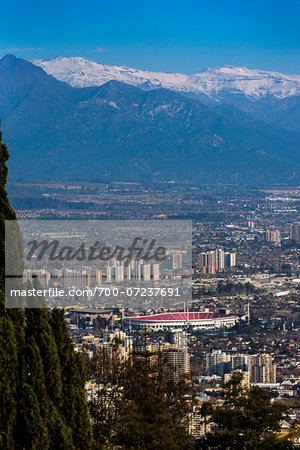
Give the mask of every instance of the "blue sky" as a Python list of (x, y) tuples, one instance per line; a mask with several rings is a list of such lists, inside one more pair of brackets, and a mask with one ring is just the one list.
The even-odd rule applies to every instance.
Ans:
[(9, 52), (24, 58), (47, 58), (57, 56), (81, 56), (105, 63), (154, 70), (192, 73), (207, 67), (215, 67), (228, 64), (292, 73), (300, 73), (300, 0), (273, 1), (255, 0), (197, 0), (149, 0), (117, 1), (87, 0), (60, 1), (54, 0), (0, 0), (1, 14), (0, 57)]

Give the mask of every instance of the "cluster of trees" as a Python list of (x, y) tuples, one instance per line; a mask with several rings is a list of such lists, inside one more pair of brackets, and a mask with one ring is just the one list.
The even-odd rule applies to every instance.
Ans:
[(217, 287), (217, 294), (228, 295), (249, 294), (257, 292), (256, 288), (250, 283), (249, 282), (245, 283), (233, 283), (228, 280), (225, 282), (219, 281)]
[(238, 295), (253, 294), (259, 292), (259, 290), (255, 288), (250, 282), (244, 283), (239, 283), (241, 282), (235, 283), (231, 282), (228, 280), (225, 282), (220, 280), (215, 288), (209, 288), (211, 289), (195, 287), (193, 290), (193, 294), (195, 298), (199, 298), (203, 296), (217, 296), (215, 295), (230, 296)]
[(259, 387), (248, 389), (244, 387), (242, 382), (243, 374), (239, 372), (235, 372), (230, 379), (224, 386), (224, 401), (222, 405), (218, 405), (215, 401), (211, 401), (203, 403), (200, 409), (202, 415), (204, 419), (213, 423), (215, 428), (213, 432), (207, 434), (197, 442), (197, 448), (203, 450), (207, 449), (214, 450), (232, 450), (283, 449), (287, 450), (294, 448), (293, 444), (287, 439), (279, 439), (277, 434), (280, 430), (280, 422), (287, 407), (284, 403), (276, 402), (272, 403), (269, 394)]
[(100, 353), (88, 363), (90, 379), (93, 383), (93, 394), (89, 402), (93, 428), (94, 438), (100, 448), (106, 447), (129, 449), (190, 449), (194, 448), (193, 440), (188, 433), (187, 425), (188, 413), (194, 400), (194, 390), (190, 381), (185, 377), (176, 375), (174, 371), (160, 355), (148, 353), (132, 355), (126, 362), (121, 359), (119, 351), (119, 344), (116, 340), (113, 345), (112, 354), (108, 354), (106, 350)]
[[(118, 341), (113, 347), (112, 355), (103, 351), (89, 362), (89, 375), (93, 383), (93, 393), (90, 399), (90, 409), (93, 426), (94, 439), (99, 448), (146, 449), (228, 450), (289, 449), (295, 448), (288, 438), (279, 438), (280, 422), (288, 406), (278, 402), (271, 403), (271, 398), (267, 392), (257, 387), (248, 389), (243, 384), (243, 374), (236, 372), (224, 386), (222, 405), (213, 400), (197, 405), (194, 388), (189, 378), (185, 376), (178, 376), (161, 355), (144, 352), (144, 354), (132, 355), (128, 361), (123, 362), (118, 351)], [(202, 422), (211, 423), (212, 431), (196, 441), (188, 434), (188, 422), (194, 412), (200, 414)]]
[[(88, 449), (93, 447), (92, 428), (84, 388), (86, 377), (82, 356), (74, 351), (65, 321), (63, 311), (54, 310), (51, 315), (45, 308), (27, 309), (5, 309), (4, 265), (5, 261), (5, 220), (16, 220), (15, 214), (9, 203), (5, 189), (7, 173), (6, 162), (8, 158), (7, 148), (2, 142), (0, 137), (0, 332), (0, 448), (4, 450), (21, 449)], [(23, 255), (21, 236), (16, 226), (10, 250), (14, 253), (16, 264), (22, 274)]]

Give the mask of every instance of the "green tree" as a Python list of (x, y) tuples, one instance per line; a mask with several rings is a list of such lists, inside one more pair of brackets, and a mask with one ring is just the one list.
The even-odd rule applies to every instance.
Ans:
[(19, 399), (18, 406), (19, 417), (17, 433), (13, 448), (22, 448), (29, 449), (46, 448), (49, 446), (47, 425), (44, 421), (40, 413), (40, 406), (36, 395), (31, 385), (23, 383), (22, 386), (22, 394)]
[(292, 448), (287, 441), (283, 446), (276, 433), (280, 430), (280, 422), (286, 409), (285, 405), (279, 402), (272, 403), (269, 394), (263, 389), (256, 387), (249, 390), (244, 388), (242, 384), (243, 373), (235, 372), (230, 379), (224, 386), (224, 401), (222, 405), (217, 405), (213, 401), (203, 403), (200, 413), (217, 427), (216, 431), (207, 435), (198, 442), (197, 448), (201, 449), (240, 450), (244, 450)]
[(64, 310), (53, 309), (51, 320), (51, 325), (56, 344), (61, 370), (62, 389), (61, 396), (62, 404), (61, 408), (64, 416), (72, 431), (73, 441), (76, 448), (83, 448), (87, 450), (92, 447), (92, 430), (86, 397), (84, 389), (86, 378), (86, 372), (83, 360), (82, 355), (75, 351), (68, 330), (64, 317)]
[(159, 357), (155, 363), (149, 363), (146, 358), (139, 359), (135, 358), (126, 365), (124, 376), (124, 391), (119, 408), (119, 415), (116, 428), (116, 443), (126, 448), (149, 449), (193, 449), (193, 442), (187, 431), (187, 420), (193, 398), (193, 388), (186, 376), (179, 379), (173, 368), (169, 366), (163, 358)]
[[(60, 449), (64, 450), (89, 449), (93, 446), (90, 420), (86, 402), (84, 385), (85, 375), (82, 360), (73, 348), (64, 319), (63, 311), (51, 317), (47, 308), (22, 309), (22, 299), (16, 299), (13, 309), (5, 309), (5, 252), (11, 252), (13, 267), (17, 269), (17, 274), (22, 274), (24, 266), (23, 242), (14, 211), (9, 203), (5, 189), (7, 174), (6, 162), (9, 156), (6, 146), (1, 143), (1, 132), (0, 135), (0, 406), (0, 450)], [(5, 243), (5, 220), (12, 220), (9, 241)], [(17, 288), (24, 287), (21, 278), (15, 281)], [(38, 299), (32, 299), (31, 305), (36, 307)], [(59, 327), (63, 332), (57, 333), (56, 318)], [(32, 283), (37, 288), (37, 279)]]
[(95, 394), (90, 404), (94, 427), (95, 441), (100, 445), (111, 444), (124, 449), (190, 449), (194, 448), (193, 442), (187, 431), (187, 424), (188, 414), (194, 401), (194, 393), (192, 385), (186, 377), (179, 377), (175, 372), (160, 355), (135, 355), (125, 362), (121, 359), (117, 343), (111, 354), (104, 351), (92, 362), (91, 378), (96, 382)]
[[(16, 394), (16, 387), (18, 379), (18, 369), (17, 348), (13, 324), (8, 315), (3, 311), (0, 317), (0, 402), (1, 406), (0, 411), (0, 448), (6, 449), (13, 448), (14, 438), (14, 427), (16, 420), (17, 409)], [(1, 303), (4, 302), (3, 293), (1, 293)]]
[(97, 448), (102, 448), (110, 443), (115, 432), (119, 408), (119, 404), (123, 389), (123, 380), (126, 364), (121, 358), (119, 350), (119, 342), (115, 339), (112, 343), (111, 352), (104, 348), (100, 349), (96, 355), (91, 361), (87, 357), (88, 377), (91, 381), (94, 388), (94, 392), (89, 403), (89, 407), (93, 425), (93, 435)]

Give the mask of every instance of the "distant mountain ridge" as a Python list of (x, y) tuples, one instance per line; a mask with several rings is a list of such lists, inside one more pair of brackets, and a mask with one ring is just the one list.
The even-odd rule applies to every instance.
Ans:
[(10, 148), (10, 172), (12, 177), (21, 177), (29, 179), (60, 179), (144, 181), (174, 181), (201, 184), (214, 183), (261, 184), (279, 182), (288, 183), (291, 179), (296, 183), (300, 183), (300, 134), (284, 130), (262, 122), (228, 104), (219, 103), (215, 108), (202, 103), (198, 98), (192, 98), (173, 91), (160, 88), (145, 90), (117, 81), (110, 81), (99, 87), (75, 88), (49, 75), (39, 67), (9, 54), (0, 60), (0, 112), (4, 137)]
[(201, 94), (213, 98), (223, 94), (242, 94), (257, 99), (272, 95), (278, 98), (284, 98), (300, 94), (300, 75), (286, 75), (271, 71), (255, 70), (227, 65), (219, 68), (209, 68), (197, 73), (191, 74), (154, 72), (130, 68), (123, 66), (114, 66), (106, 65), (80, 57), (59, 57), (48, 60), (34, 59), (32, 63), (43, 68), (46, 72), (61, 81), (67, 82), (74, 87), (84, 87), (99, 86), (111, 80), (119, 81), (139, 87), (156, 88), (160, 87), (177, 91)]
[(42, 68), (49, 74), (59, 80), (67, 83), (74, 87), (91, 87), (100, 86), (111, 80), (118, 81), (138, 87), (145, 90), (164, 88), (196, 97), (204, 103), (211, 106), (228, 103), (250, 114), (257, 119), (291, 130), (300, 132), (300, 75), (283, 74), (273, 71), (253, 70), (242, 67), (228, 66), (212, 69), (211, 68), (189, 75), (178, 73), (167, 73), (146, 71), (120, 66), (111, 66), (102, 64), (80, 57), (67, 58), (59, 57), (48, 60), (32, 60), (34, 64)]

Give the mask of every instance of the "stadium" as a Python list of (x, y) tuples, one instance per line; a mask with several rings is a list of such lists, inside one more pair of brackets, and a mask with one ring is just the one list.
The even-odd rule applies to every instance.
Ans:
[(190, 327), (196, 330), (207, 329), (214, 329), (234, 326), (239, 320), (246, 321), (249, 316), (249, 312), (241, 314), (232, 313), (227, 310), (219, 310), (219, 312), (178, 312), (162, 313), (145, 316), (136, 316), (125, 318), (126, 324), (134, 328), (147, 328), (154, 331), (165, 330), (188, 328)]

